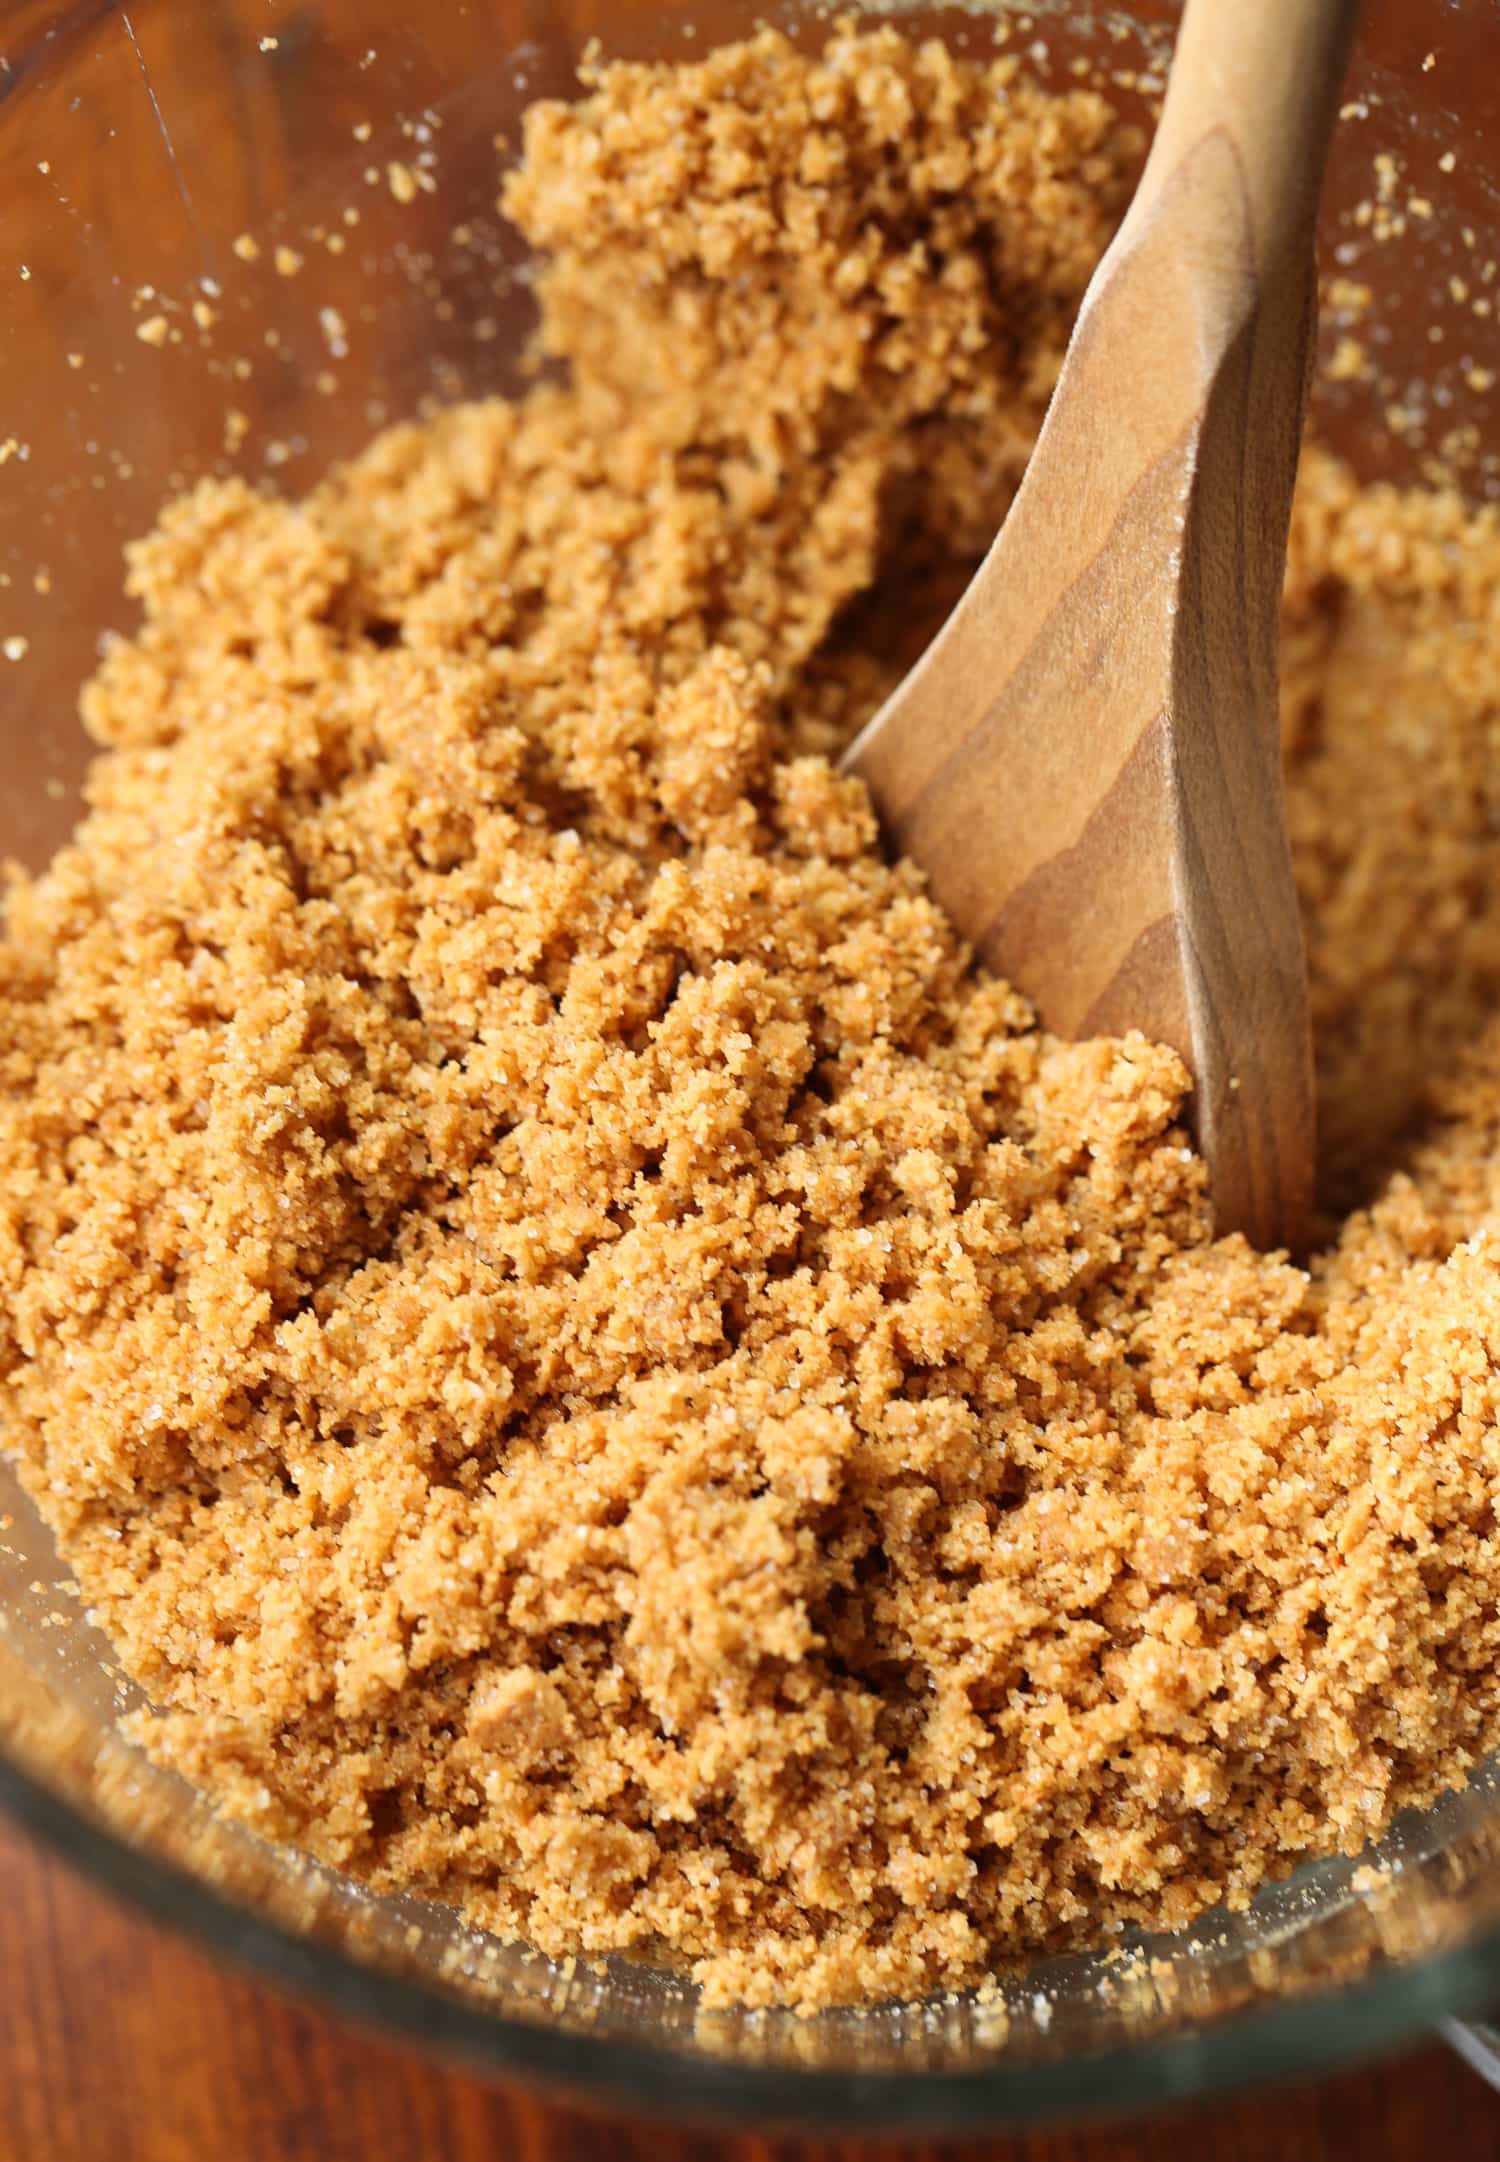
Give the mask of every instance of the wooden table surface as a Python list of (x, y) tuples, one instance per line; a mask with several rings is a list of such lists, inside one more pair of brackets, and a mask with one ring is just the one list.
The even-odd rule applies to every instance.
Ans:
[(0, 2162), (600, 2162), (854, 2162), (864, 2154), (897, 2162), (1178, 2162), (1188, 2149), (1221, 2162), (1500, 2162), (1500, 2099), (1446, 2051), (1431, 2046), (1402, 2062), (1256, 2100), (1114, 2128), (976, 2144), (879, 2147), (773, 2138), (739, 2140), (586, 2118), (475, 2082), (274, 1993), (122, 1910), (5, 1827), (0, 1827)]

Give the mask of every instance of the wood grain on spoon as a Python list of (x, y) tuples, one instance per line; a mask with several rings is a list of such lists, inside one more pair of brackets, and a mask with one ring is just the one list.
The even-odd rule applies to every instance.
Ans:
[(925, 867), (932, 888), (988, 964), (1031, 995), (1046, 1026), (1070, 1036), (1140, 1031), (1181, 1051), (1194, 1075), (1193, 1113), (1221, 1230), (1241, 1229), (1259, 1246), (1300, 1243), (1310, 1215), (1314, 1166), (1313, 1096), (1302, 939), (1285, 828), (1277, 708), (1279, 601), (1315, 311), (1316, 204), (1358, 0), (1188, 0), (1161, 123), (1134, 203), (1087, 293), (1046, 422), (1008, 519), (968, 592), (928, 652), (852, 747), (847, 762), (867, 780), (890, 838)]

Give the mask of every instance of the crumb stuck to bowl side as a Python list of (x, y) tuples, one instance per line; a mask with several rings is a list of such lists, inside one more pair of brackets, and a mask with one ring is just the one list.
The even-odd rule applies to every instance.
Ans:
[(710, 2001), (820, 2005), (952, 1986), (1129, 1921), (1176, 1925), (1319, 1852), (1351, 1849), (1458, 1780), (1500, 1734), (1496, 1426), (1500, 1196), (1500, 852), (1490, 776), (1500, 685), (1500, 521), (1442, 494), (1365, 490), (1326, 455), (1304, 462), (1286, 598), (1284, 697), (1291, 818), (1309, 935), (1330, 1205), (1352, 1206), (1308, 1272), (1210, 1235), (1174, 1057), (1139, 1040), (1062, 1045), (968, 960), (909, 865), (883, 862), (865, 793), (830, 762), (935, 626), (1014, 492), (1084, 285), (1126, 201), (1141, 146), (1092, 92), (1061, 96), (882, 29), (801, 57), (770, 33), (687, 68), (604, 68), (580, 108), (536, 108), (507, 207), (542, 253), (543, 348), (567, 380), (391, 432), (297, 506), (216, 482), (170, 508), (130, 562), (147, 627), (111, 650), (84, 701), (100, 753), (80, 834), (38, 880), (14, 879), (0, 961), (0, 1405), (5, 1433), (85, 1590), (156, 1705), (150, 1745), (264, 1832), (559, 1954), (626, 1949), (691, 1965)]

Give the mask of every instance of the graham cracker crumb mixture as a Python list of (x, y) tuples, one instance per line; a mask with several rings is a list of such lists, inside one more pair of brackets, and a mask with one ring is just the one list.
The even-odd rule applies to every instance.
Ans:
[(1084, 283), (1121, 210), (1141, 148), (1092, 94), (1056, 97), (883, 30), (802, 58), (770, 34), (684, 69), (605, 69), (580, 109), (537, 108), (508, 208), (549, 259), (542, 342), (568, 380), (388, 434), (299, 506), (215, 483), (170, 509), (130, 562), (146, 628), (110, 654), (84, 700), (100, 752), (84, 825), (42, 878), (14, 877), (0, 962), (0, 1364), (5, 1432), (85, 1591), (156, 1705), (151, 1745), (263, 1832), (561, 1955), (622, 1949), (690, 1966), (711, 2000), (814, 2006), (974, 1982), (996, 1962), (1192, 1916), (1436, 1796), (1500, 1736), (1500, 1275), (1485, 1239), (1500, 1224), (1499, 521), (1439, 496), (1361, 490), (1326, 457), (1306, 465), (1288, 576), (1286, 702), (1292, 813), (1311, 943), (1330, 1203), (1362, 1202), (1308, 1272), (1210, 1236), (1201, 1173), (1179, 1122), (1184, 1071), (1143, 1039), (1063, 1045), (968, 959), (910, 865), (883, 863), (864, 790), (828, 762), (936, 621), (1012, 495)]

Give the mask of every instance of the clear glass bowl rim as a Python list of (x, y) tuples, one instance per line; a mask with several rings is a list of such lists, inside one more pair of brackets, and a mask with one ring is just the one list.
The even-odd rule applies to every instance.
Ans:
[[(189, 1872), (129, 1842), (0, 1754), (0, 1811), (66, 1864), (149, 1920), (194, 1940), (209, 1952), (333, 2013), (489, 2077), (531, 2085), (567, 2098), (653, 2117), (745, 2126), (942, 2134), (977, 2133), (1059, 2119), (1125, 2113), (1335, 2069), (1397, 2049), (1448, 2023), (1485, 2016), (1500, 2002), (1500, 1927), (1479, 1933), (1467, 1944), (1422, 1960), (1386, 1966), (1331, 1991), (1293, 1995), (1173, 2033), (1055, 2060), (1024, 2062), (1000, 2054), (987, 2066), (961, 2071), (864, 2071), (756, 2065), (663, 2046), (588, 2036), (519, 2019), (352, 1957), (311, 1936), (301, 1936), (232, 1901)], [(65, 32), (77, 37), (113, 11), (117, 0), (84, 0), (64, 15)]]
[(1251, 2086), (1329, 2072), (1400, 2048), (1437, 2028), (1492, 2013), (1500, 1992), (1500, 1927), (1428, 1960), (1393, 1966), (1315, 1998), (1298, 1995), (1183, 2031), (1081, 2056), (1023, 2064), (1004, 2058), (972, 2071), (859, 2071), (763, 2066), (567, 2032), (515, 2019), (352, 1959), (311, 1937), (300, 1937), (228, 1900), (186, 1872), (112, 1836), (83, 1813), (0, 1756), (0, 1810), (106, 1893), (231, 1963), (334, 2013), (487, 2076), (541, 2088), (559, 2097), (656, 2117), (760, 2128), (781, 2125), (830, 2131), (877, 2127), (884, 2133), (971, 2133), (1062, 2119), (1136, 2112)]

